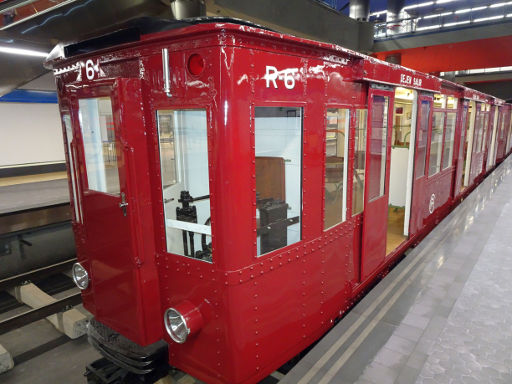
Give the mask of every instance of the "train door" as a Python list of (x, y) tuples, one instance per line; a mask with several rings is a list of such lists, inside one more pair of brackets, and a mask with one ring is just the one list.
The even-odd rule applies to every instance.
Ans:
[[(409, 222), (411, 210), (412, 184), (412, 178), (414, 159), (414, 146), (416, 130), (417, 102), (417, 92), (411, 89), (397, 87), (395, 90), (393, 111), (394, 109), (391, 139), (390, 171), (388, 213), (387, 236), (386, 254), (388, 255), (407, 239), (409, 234)], [(413, 145), (409, 145), (412, 141)]]
[[(146, 216), (137, 207), (137, 201), (146, 199), (141, 193), (146, 187), (135, 179), (138, 173), (142, 179), (146, 171), (136, 172), (135, 167), (141, 167), (139, 160), (147, 157), (140, 103), (140, 81), (136, 79), (117, 79), (113, 84), (74, 90), (73, 101), (75, 135), (78, 140), (81, 201), (86, 240), (81, 260), (89, 271), (91, 283), (85, 298), (95, 307), (95, 315), (99, 321), (139, 343), (145, 343), (156, 328), (148, 333), (144, 329), (148, 324), (142, 315), (156, 316), (159, 312), (158, 308), (147, 311), (143, 308), (144, 284), (139, 284), (136, 277), (150, 267), (140, 268), (144, 261), (144, 254), (141, 250), (143, 235), (137, 229)], [(146, 274), (144, 279), (151, 280), (150, 274)]]
[(423, 219), (425, 214), (424, 210), (426, 197), (424, 195), (427, 180), (426, 163), (427, 156), (428, 134), (431, 125), (433, 106), (433, 94), (421, 94), (418, 98), (418, 112), (416, 134), (415, 147), (414, 176), (414, 187), (412, 193), (412, 205), (409, 232), (414, 234), (423, 227)]
[(456, 175), (455, 173), (456, 180), (454, 189), (453, 194), (453, 198), (459, 195), (463, 188), (464, 183), (463, 181), (464, 169), (464, 165), (467, 148), (467, 128), (469, 101), (464, 101), (461, 108), (458, 113), (462, 113), (459, 126), (460, 124), (459, 149), (456, 165)]
[(386, 254), (386, 242), (389, 190), (389, 176), (392, 117), (394, 92), (391, 88), (384, 89), (370, 88), (368, 95), (368, 116), (366, 166), (366, 185), (364, 195), (364, 206), (362, 242), (361, 277), (362, 281), (368, 277), (385, 258)]
[(479, 103), (475, 116), (475, 124), (471, 163), (469, 184), (472, 184), (483, 171), (483, 154), (485, 137), (485, 133), (488, 125), (490, 105), (483, 103)]
[(475, 127), (476, 112), (477, 106), (475, 102), (471, 101), (468, 109), (466, 121), (466, 139), (464, 149), (464, 163), (462, 177), (463, 180), (461, 189), (463, 190), (469, 186), (470, 180), (470, 175), (472, 156), (474, 139)]
[(495, 162), (495, 158), (494, 154), (495, 154), (496, 145), (495, 145), (497, 129), (502, 119), (503, 119), (502, 114), (499, 113), (501, 108), (497, 106), (494, 106), (494, 115), (492, 127), (492, 130), (489, 129), (489, 139), (487, 149), (486, 170), (490, 170), (492, 166), (493, 166)]

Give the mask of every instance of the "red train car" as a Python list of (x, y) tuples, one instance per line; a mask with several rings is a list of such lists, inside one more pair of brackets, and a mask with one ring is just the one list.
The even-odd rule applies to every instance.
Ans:
[(107, 358), (136, 373), (149, 372), (155, 364), (155, 351), (168, 348), (168, 363), (210, 383), (256, 383), (322, 336), (368, 286), (411, 244), (416, 243), (510, 151), (510, 106), (495, 98), (437, 78), (377, 60), (340, 47), (280, 34), (244, 22), (221, 20), (174, 22), (145, 21), (105, 36), (56, 47), (48, 62), (56, 77), (65, 140), (78, 259), (73, 271), (76, 284), (82, 289), (84, 306), (96, 316), (90, 328), (90, 340)]

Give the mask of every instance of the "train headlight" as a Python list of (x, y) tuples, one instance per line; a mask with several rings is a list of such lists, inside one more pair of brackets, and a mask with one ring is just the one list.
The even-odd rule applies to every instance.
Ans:
[(174, 307), (167, 309), (164, 315), (164, 323), (167, 331), (172, 340), (180, 344), (184, 343), (187, 340), (188, 336), (197, 332), (202, 328), (203, 322), (202, 316), (198, 308), (188, 301), (184, 301)]
[(88, 287), (89, 283), (89, 278), (88, 273), (84, 267), (79, 263), (75, 263), (72, 268), (72, 277), (74, 282), (78, 287), (79, 289), (84, 290)]

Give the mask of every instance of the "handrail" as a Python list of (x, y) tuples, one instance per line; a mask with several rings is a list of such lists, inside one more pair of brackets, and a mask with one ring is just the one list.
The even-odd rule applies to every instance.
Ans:
[[(0, 17), (0, 30), (11, 25), (16, 24), (25, 20), (33, 17), (41, 13), (45, 13), (51, 9), (58, 7), (69, 0), (6, 0), (0, 3), (0, 15), (3, 14), (4, 18)], [(4, 16), (13, 11), (11, 14), (11, 19), (9, 20)]]

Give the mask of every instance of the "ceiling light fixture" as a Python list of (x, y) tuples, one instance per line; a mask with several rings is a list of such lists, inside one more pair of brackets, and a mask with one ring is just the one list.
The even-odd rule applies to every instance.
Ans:
[(47, 57), (48, 53), (34, 50), (19, 48), (0, 46), (0, 52), (11, 54), (27, 56), (42, 57)]

